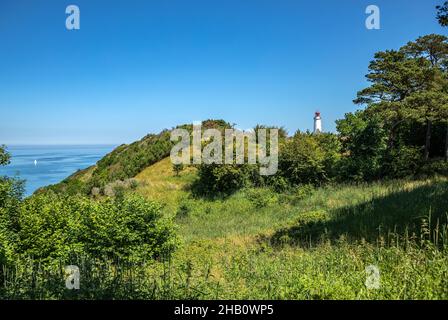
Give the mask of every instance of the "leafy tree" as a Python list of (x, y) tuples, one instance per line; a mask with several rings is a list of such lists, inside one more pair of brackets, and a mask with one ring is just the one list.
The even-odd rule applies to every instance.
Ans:
[(109, 259), (113, 261), (140, 263), (150, 259), (169, 255), (177, 245), (173, 227), (170, 221), (163, 218), (160, 206), (135, 195), (125, 195), (100, 201), (93, 201), (86, 197), (76, 196), (59, 195), (52, 192), (48, 192), (27, 198), (21, 207), (18, 219), (17, 240), (16, 252), (21, 255), (32, 257), (35, 261), (48, 262), (59, 260), (65, 262), (69, 262), (82, 255), (97, 259)]
[(432, 125), (435, 121), (444, 119), (444, 106), (448, 98), (448, 94), (446, 80), (448, 54), (448, 38), (442, 35), (431, 34), (418, 38), (415, 42), (410, 42), (405, 46), (400, 49), (411, 58), (418, 59), (422, 58), (430, 62), (431, 67), (428, 73), (427, 83), (424, 89), (418, 92), (414, 92), (408, 97), (406, 102), (414, 118), (419, 121), (424, 120), (427, 126), (425, 144), (424, 159), (428, 162), (431, 140)]
[(288, 180), (291, 185), (308, 184), (313, 184), (318, 185), (329, 180), (326, 170), (326, 154), (325, 150), (319, 142), (314, 134), (297, 132), (292, 139), (287, 140), (282, 146), (279, 156), (279, 173)]
[(340, 167), (339, 179), (344, 180), (371, 180), (380, 178), (383, 174), (383, 166), (385, 162), (387, 151), (387, 134), (384, 128), (383, 121), (379, 115), (371, 115), (366, 111), (356, 111), (358, 112), (345, 114), (345, 118), (337, 121), (337, 129), (340, 134), (342, 146), (342, 157)]
[(6, 146), (0, 146), (0, 164), (1, 166), (9, 164), (10, 158), (10, 156), (8, 152), (6, 152), (5, 147)]
[(441, 121), (446, 118), (446, 106), (448, 103), (448, 95), (439, 89), (435, 88), (433, 89), (415, 93), (405, 100), (406, 105), (409, 111), (408, 116), (411, 117), (417, 121), (426, 123), (424, 158), (425, 162), (429, 160), (433, 123), (436, 121)]
[(271, 129), (276, 129), (278, 130), (278, 134), (279, 140), (280, 142), (285, 140), (287, 138), (288, 134), (287, 129), (282, 126), (273, 126), (257, 124), (254, 128), (254, 131), (257, 135), (258, 130), (262, 129), (266, 129), (268, 134)]
[(438, 10), (437, 14), (437, 18), (441, 26), (448, 26), (448, 1), (447, 1), (442, 5), (440, 5), (435, 8)]
[(392, 149), (396, 141), (396, 134), (400, 124), (407, 119), (407, 113), (404, 107), (403, 101), (413, 93), (426, 89), (429, 77), (430, 78), (428, 61), (423, 58), (411, 58), (407, 56), (405, 52), (391, 50), (375, 53), (375, 59), (369, 64), (369, 72), (366, 76), (371, 85), (357, 93), (357, 98), (353, 101), (357, 104), (367, 104), (369, 108), (369, 112), (373, 114), (381, 114), (386, 123), (385, 128), (389, 133), (388, 142), (388, 148)]
[(258, 166), (245, 164), (240, 165), (234, 164), (202, 164), (198, 166), (198, 178), (192, 186), (193, 192), (197, 195), (212, 197), (219, 196), (227, 196), (244, 187), (252, 184), (259, 176)]
[[(448, 1), (446, 1), (443, 5), (439, 6), (437, 6), (438, 14), (437, 13), (437, 18), (441, 26), (446, 27), (448, 26)], [(446, 131), (445, 144), (444, 157), (446, 162), (448, 162), (448, 121), (447, 119), (446, 124)], [(445, 67), (448, 67), (448, 64), (445, 64)], [(448, 115), (444, 118), (448, 119)]]
[(338, 135), (331, 133), (318, 133), (320, 134), (313, 135), (316, 140), (325, 153), (324, 168), (327, 178), (331, 180), (335, 179), (339, 174), (339, 168), (341, 157), (341, 150), (342, 146)]
[[(19, 180), (5, 177), (0, 177), (0, 266), (7, 265), (12, 261), (15, 247), (17, 241), (16, 232), (18, 229), (18, 218), (22, 196), (24, 191), (23, 182)], [(0, 166), (9, 164), (10, 154), (6, 151), (4, 146), (0, 146)], [(3, 277), (3, 268), (0, 268), (0, 287), (2, 286), (4, 278)]]

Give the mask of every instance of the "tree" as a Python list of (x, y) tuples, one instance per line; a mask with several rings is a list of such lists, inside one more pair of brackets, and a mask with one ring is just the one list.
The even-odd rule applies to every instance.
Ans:
[(448, 38), (442, 35), (431, 34), (418, 38), (415, 42), (410, 42), (398, 51), (393, 50), (382, 52), (378, 52), (375, 56), (375, 60), (370, 63), (367, 78), (372, 84), (358, 93), (355, 103), (368, 105), (368, 112), (381, 115), (386, 123), (385, 129), (389, 132), (388, 150), (391, 154), (396, 144), (397, 131), (402, 123), (407, 120), (412, 120), (426, 123), (424, 159), (428, 161), (430, 152), (432, 128), (435, 121), (443, 121), (444, 117), (443, 111), (447, 93), (446, 88), (446, 75), (448, 56)]
[(448, 57), (448, 38), (442, 35), (431, 34), (418, 38), (415, 42), (410, 42), (405, 46), (400, 49), (411, 58), (417, 59), (422, 58), (430, 62), (430, 71), (428, 73), (427, 83), (425, 87), (425, 91), (414, 93), (408, 99), (408, 104), (411, 108), (411, 114), (418, 120), (425, 120), (427, 128), (426, 132), (424, 158), (426, 162), (429, 158), (429, 153), (431, 141), (432, 122), (444, 119), (443, 105), (445, 105), (448, 94), (446, 82), (446, 78)]
[(443, 5), (437, 6), (436, 9), (438, 10), (437, 14), (437, 18), (441, 26), (448, 26), (448, 1), (446, 1)]
[(387, 154), (387, 134), (384, 128), (384, 122), (379, 114), (375, 114), (371, 115), (369, 112), (364, 110), (346, 114), (345, 118), (337, 121), (337, 129), (340, 134), (340, 138), (342, 143), (342, 157), (339, 175), (342, 180), (358, 180), (362, 181), (379, 179), (385, 171), (383, 170)]
[[(16, 233), (18, 229), (18, 219), (22, 196), (23, 194), (23, 181), (6, 177), (0, 177), (0, 288), (3, 284), (4, 279), (3, 274), (3, 266), (12, 261), (14, 249), (16, 244)], [(0, 146), (0, 167), (9, 164), (10, 156), (6, 151), (4, 146)]]
[[(438, 9), (437, 18), (441, 26), (446, 27), (448, 26), (448, 1), (446, 1), (443, 5), (435, 7)], [(448, 162), (448, 120), (447, 120), (446, 129), (445, 148), (444, 157), (446, 162)], [(444, 116), (448, 119), (448, 115)], [(445, 106), (446, 110), (447, 106)]]
[(35, 195), (24, 200), (21, 206), (18, 222), (16, 253), (32, 257), (35, 261), (46, 262), (53, 262), (59, 259), (65, 263), (72, 262), (81, 256), (114, 262), (127, 262), (139, 264), (154, 258), (168, 257), (176, 247), (177, 241), (171, 220), (164, 218), (159, 204), (145, 199), (137, 195), (126, 194), (121, 197), (109, 198), (102, 201), (94, 201), (86, 197), (77, 196), (59, 195), (52, 192), (48, 192), (44, 194)]
[(411, 58), (403, 51), (388, 50), (390, 51), (379, 52), (375, 54), (374, 60), (370, 62), (369, 69), (369, 73), (365, 76), (372, 85), (358, 92), (354, 103), (359, 104), (367, 104), (368, 110), (372, 115), (377, 114), (381, 114), (386, 124), (385, 129), (389, 131), (388, 146), (389, 151), (394, 147), (396, 136), (396, 132), (400, 124), (407, 119), (407, 114), (403, 101), (413, 93), (424, 90), (430, 76), (428, 73), (429, 68), (429, 64), (427, 60), (423, 58)]
[(1, 166), (9, 164), (10, 158), (10, 156), (8, 152), (6, 152), (5, 147), (6, 146), (0, 146), (0, 164)]
[(310, 184), (318, 185), (329, 180), (326, 170), (326, 161), (327, 159), (325, 150), (314, 134), (297, 132), (294, 136), (283, 144), (279, 156), (279, 173), (288, 180), (291, 185)]

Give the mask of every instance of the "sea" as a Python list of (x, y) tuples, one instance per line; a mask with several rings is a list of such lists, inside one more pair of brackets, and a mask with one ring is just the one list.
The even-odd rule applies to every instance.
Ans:
[(94, 164), (104, 156), (113, 150), (116, 146), (112, 145), (73, 145), (27, 146), (24, 145), (20, 146), (7, 146), (7, 150), (11, 156), (11, 163), (6, 166), (0, 166), (0, 176), (16, 177), (25, 181), (25, 196), (29, 196), (36, 190), (41, 187), (57, 183), (61, 181), (75, 172), (80, 169), (84, 169)]

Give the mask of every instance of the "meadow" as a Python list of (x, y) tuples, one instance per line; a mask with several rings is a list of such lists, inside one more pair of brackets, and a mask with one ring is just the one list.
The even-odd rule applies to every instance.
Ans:
[[(244, 189), (227, 198), (219, 200), (198, 199), (191, 196), (185, 188), (195, 175), (191, 170), (181, 173), (179, 177), (171, 173), (168, 161), (164, 160), (155, 167), (150, 167), (136, 178), (151, 177), (156, 170), (161, 183), (153, 182), (153, 188), (144, 187), (137, 190), (146, 196), (161, 202), (176, 199), (177, 205), (168, 202), (165, 213), (174, 216), (182, 239), (182, 245), (170, 262), (171, 274), (178, 275), (176, 283), (184, 283), (188, 277), (189, 295), (199, 298), (247, 299), (446, 299), (448, 295), (447, 283), (448, 265), (448, 232), (447, 225), (448, 203), (448, 180), (444, 178), (353, 184), (337, 184), (319, 188), (301, 188), (294, 194), (277, 194), (268, 189)], [(380, 271), (381, 285), (379, 289), (367, 289), (365, 283), (367, 275), (365, 268), (370, 265), (377, 265)], [(173, 198), (169, 190), (176, 190), (177, 197)]]
[[(184, 247), (178, 254), (180, 261), (191, 261), (195, 268), (206, 265), (210, 266), (211, 277), (217, 286), (210, 294), (220, 298), (253, 299), (334, 299), (381, 298), (388, 299), (447, 298), (447, 276), (448, 269), (447, 244), (448, 182), (444, 179), (423, 181), (398, 181), (358, 185), (336, 185), (310, 191), (306, 195), (286, 196), (272, 194), (269, 190), (245, 190), (221, 202), (191, 201), (191, 211), (179, 221), (181, 233), (185, 242)], [(367, 290), (364, 284), (366, 277), (365, 267), (372, 264), (377, 265), (381, 273), (381, 286), (379, 290)], [(250, 193), (264, 193), (254, 196)]]
[[(133, 192), (162, 205), (163, 216), (174, 220), (179, 240), (179, 246), (170, 257), (163, 257), (137, 265), (124, 261), (115, 262), (78, 258), (81, 274), (81, 290), (65, 290), (63, 265), (54, 262), (50, 265), (24, 259), (13, 268), (3, 270), (6, 279), (2, 292), (3, 298), (70, 299), (448, 299), (448, 178), (438, 177), (416, 180), (405, 179), (382, 182), (350, 184), (333, 184), (321, 187), (302, 186), (293, 192), (277, 193), (268, 188), (245, 188), (228, 197), (210, 199), (193, 196), (189, 188), (197, 173), (195, 168), (189, 167), (176, 175), (168, 158), (143, 170), (136, 178), (138, 186)], [(380, 270), (380, 287), (375, 289), (366, 288), (366, 281), (369, 275), (365, 269), (372, 264)]]

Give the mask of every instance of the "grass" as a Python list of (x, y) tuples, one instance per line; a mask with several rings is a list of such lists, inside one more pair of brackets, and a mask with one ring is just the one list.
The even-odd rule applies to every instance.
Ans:
[[(269, 189), (243, 190), (226, 199), (213, 201), (191, 198), (187, 187), (195, 178), (195, 170), (189, 169), (176, 178), (165, 160), (141, 173), (140, 179), (149, 179), (150, 183), (138, 191), (149, 197), (166, 203), (166, 214), (175, 216), (183, 244), (169, 263), (173, 274), (184, 274), (187, 265), (189, 287), (196, 293), (198, 298), (245, 299), (448, 299), (448, 232), (447, 225), (448, 203), (448, 182), (445, 177), (425, 180), (403, 180), (354, 185), (336, 185), (319, 188), (306, 195), (275, 195)], [(370, 265), (378, 266), (381, 278), (379, 289), (367, 289), (365, 283), (367, 274), (365, 268)]]
[(196, 177), (195, 172), (197, 171), (192, 167), (187, 167), (177, 176), (173, 170), (170, 158), (166, 158), (148, 167), (138, 174), (135, 178), (139, 184), (139, 185), (136, 191), (149, 199), (158, 201), (166, 207), (166, 211), (173, 213), (177, 208), (179, 201), (179, 199), (187, 194), (186, 188)]
[[(104, 280), (95, 268), (87, 278), (93, 279), (94, 285), (80, 285), (88, 291), (68, 296), (65, 290), (54, 292), (38, 291), (41, 298), (71, 298), (206, 299), (448, 299), (448, 178), (437, 178), (422, 180), (402, 180), (353, 185), (332, 185), (295, 194), (276, 194), (268, 189), (244, 189), (228, 198), (214, 201), (193, 198), (187, 189), (196, 177), (195, 168), (187, 168), (176, 176), (167, 158), (142, 171), (136, 178), (140, 182), (136, 192), (164, 204), (165, 214), (175, 218), (182, 244), (169, 260), (152, 262), (144, 268), (124, 266), (113, 270)], [(368, 275), (365, 268), (370, 265), (376, 265), (380, 272), (380, 288), (368, 289), (365, 284)], [(46, 275), (45, 279), (61, 279), (56, 268), (53, 277)], [(30, 273), (25, 270), (19, 278), (28, 280)], [(39, 279), (34, 272), (30, 278)], [(27, 285), (20, 282), (19, 288)]]

